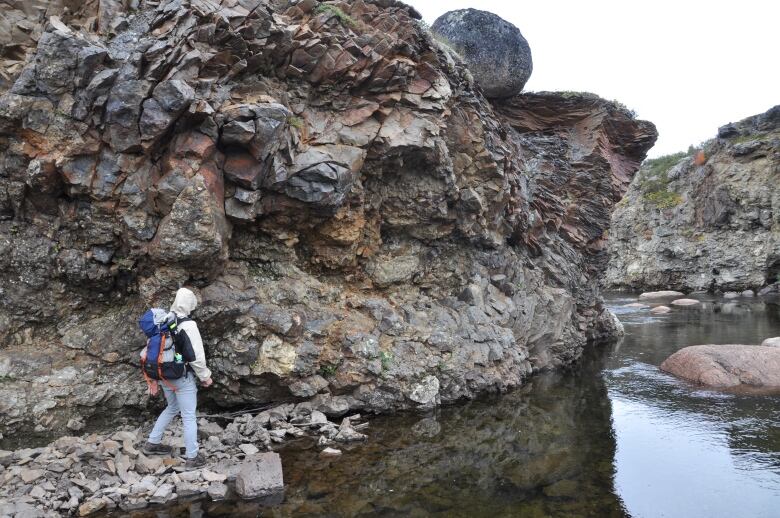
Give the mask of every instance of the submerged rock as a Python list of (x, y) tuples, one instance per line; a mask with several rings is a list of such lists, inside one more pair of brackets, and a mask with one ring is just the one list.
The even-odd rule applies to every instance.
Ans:
[(530, 47), (518, 28), (495, 14), (475, 9), (462, 9), (448, 12), (438, 18), (431, 27), (431, 31), (445, 44), (451, 46), (465, 61), (487, 98), (504, 98), (519, 94), (530, 77), (533, 69), (533, 65)]
[(661, 365), (661, 370), (702, 385), (718, 388), (727, 388), (744, 387), (764, 389), (780, 389), (780, 348), (749, 345), (698, 345), (684, 348), (667, 358)]
[(240, 497), (247, 499), (263, 498), (284, 491), (284, 486), (281, 459), (277, 453), (268, 452), (258, 455), (257, 460), (247, 461), (242, 464), (236, 477), (236, 491)]

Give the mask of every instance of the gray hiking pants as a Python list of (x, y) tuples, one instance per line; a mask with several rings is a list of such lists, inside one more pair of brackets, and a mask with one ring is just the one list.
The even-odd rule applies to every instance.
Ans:
[(151, 444), (159, 444), (165, 431), (172, 420), (177, 414), (181, 415), (183, 423), (183, 432), (187, 459), (196, 457), (199, 449), (197, 437), (197, 427), (196, 414), (198, 385), (196, 376), (191, 372), (187, 372), (186, 376), (176, 380), (170, 380), (166, 382), (176, 388), (175, 392), (164, 383), (160, 382), (168, 405), (158, 418), (148, 440)]

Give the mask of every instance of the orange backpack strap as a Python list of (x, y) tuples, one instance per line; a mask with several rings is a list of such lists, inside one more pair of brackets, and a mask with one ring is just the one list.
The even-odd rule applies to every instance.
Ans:
[[(141, 363), (142, 373), (147, 384), (148, 388), (148, 392), (150, 396), (156, 396), (159, 386), (156, 380), (152, 380), (148, 375), (145, 368), (146, 362), (146, 355), (144, 354), (141, 358)], [(148, 350), (149, 341), (147, 338), (147, 352)]]
[(174, 392), (178, 391), (169, 381), (165, 379), (162, 370), (163, 357), (166, 338), (167, 335), (163, 334), (161, 338), (161, 342), (158, 359), (158, 374), (161, 381), (170, 389)]

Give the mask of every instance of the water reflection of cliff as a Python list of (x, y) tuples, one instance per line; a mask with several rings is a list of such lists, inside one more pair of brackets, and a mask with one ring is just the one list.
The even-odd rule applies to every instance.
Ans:
[(355, 446), (340, 458), (324, 460), (318, 457), (318, 448), (290, 447), (283, 453), (287, 488), (285, 504), (268, 510), (234, 502), (193, 504), (195, 508), (181, 511), (207, 516), (459, 516), (477, 517), (516, 516), (530, 517), (625, 516), (620, 503), (613, 490), (613, 462), (616, 444), (612, 433), (610, 405), (600, 371), (604, 361), (591, 359), (573, 374), (537, 376), (532, 385), (512, 394), (448, 408), (428, 417), (409, 415), (372, 419), (369, 443)]

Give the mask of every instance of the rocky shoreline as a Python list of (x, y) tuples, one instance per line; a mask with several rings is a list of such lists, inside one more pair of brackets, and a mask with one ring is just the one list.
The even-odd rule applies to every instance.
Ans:
[[(287, 441), (304, 437), (316, 438), (322, 456), (340, 455), (337, 445), (365, 440), (368, 423), (360, 423), (360, 415), (345, 417), (336, 425), (309, 403), (282, 405), (254, 414), (249, 413), (230, 418), (224, 429), (213, 420), (200, 418), (198, 431), (202, 451), (208, 460), (205, 467), (187, 471), (180, 456), (147, 456), (141, 450), (147, 436), (141, 428), (125, 428), (109, 434), (91, 434), (81, 437), (63, 436), (45, 447), (0, 451), (0, 517), (28, 518), (69, 515), (87, 516), (102, 511), (117, 509), (128, 512), (156, 505), (168, 505), (182, 499), (208, 498), (215, 501), (231, 497), (249, 499), (270, 498), (269, 502), (278, 500), (284, 488), (280, 458), (271, 450)], [(165, 435), (163, 442), (174, 447), (174, 452), (181, 450), (181, 424), (177, 421)]]

